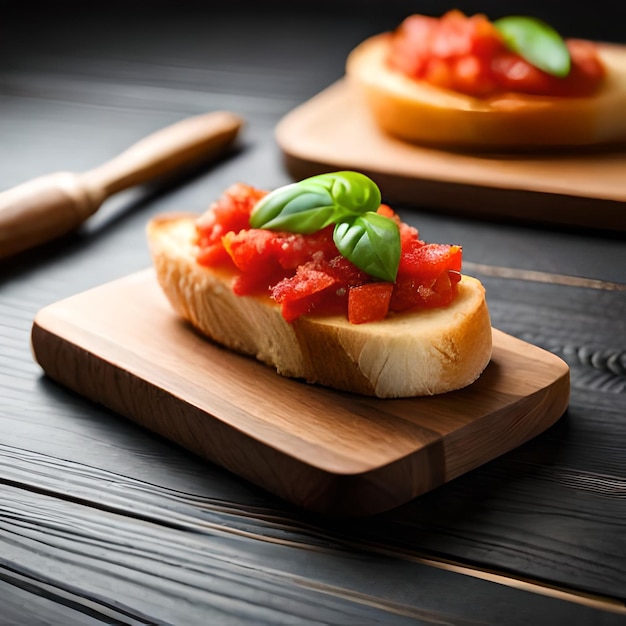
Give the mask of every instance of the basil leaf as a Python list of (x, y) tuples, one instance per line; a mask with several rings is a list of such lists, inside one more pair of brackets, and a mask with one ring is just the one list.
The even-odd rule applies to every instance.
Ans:
[(306, 234), (315, 232), (335, 222), (336, 207), (331, 196), (324, 188), (305, 188), (299, 182), (276, 189), (267, 195), (258, 202), (251, 213), (250, 224), (253, 228), (261, 228)]
[(334, 243), (341, 254), (360, 269), (377, 278), (387, 281), (394, 282), (397, 274), (401, 252), (400, 234), (397, 224), (391, 219), (374, 212), (368, 212), (355, 218), (337, 223), (333, 235)]
[(337, 220), (371, 211), (375, 212), (381, 204), (381, 194), (377, 185), (369, 178), (361, 173), (350, 171), (342, 171), (312, 177), (302, 182), (306, 185), (321, 185), (328, 189), (335, 202), (337, 213)]
[(254, 228), (262, 228), (307, 234), (314, 232), (343, 219), (378, 209), (381, 201), (380, 191), (375, 183), (364, 175), (357, 172), (343, 171), (333, 173), (317, 175), (275, 190), (260, 200), (251, 212), (250, 225)]
[(494, 25), (503, 37), (506, 45), (510, 50), (518, 54), (535, 67), (555, 76), (563, 78), (569, 74), (571, 66), (571, 58), (566, 43), (556, 30), (541, 20), (532, 17), (520, 16), (509, 16), (494, 21)]

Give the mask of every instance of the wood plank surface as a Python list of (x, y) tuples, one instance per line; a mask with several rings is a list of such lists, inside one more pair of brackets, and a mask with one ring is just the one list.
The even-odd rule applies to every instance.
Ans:
[(584, 150), (547, 154), (481, 154), (440, 150), (411, 144), (386, 135), (376, 125), (361, 94), (345, 80), (341, 79), (287, 114), (276, 127), (276, 139), (284, 154), (286, 166), (296, 179), (334, 170), (355, 169), (368, 174), (378, 183), (385, 198), (392, 202), (423, 204), (440, 210), (479, 217), (622, 231), (626, 230), (626, 149)]
[[(10, 462), (9, 474), (16, 483), (0, 490), (0, 596), (3, 600), (2, 624), (146, 624), (204, 626), (208, 624), (304, 625), (333, 624), (363, 625), (456, 624), (463, 626), (488, 623), (553, 624), (556, 616), (576, 626), (597, 622), (610, 626), (622, 623), (619, 607), (603, 607), (599, 601), (582, 604), (565, 595), (536, 595), (529, 587), (503, 585), (486, 578), (470, 577), (452, 569), (437, 568), (410, 554), (378, 554), (348, 535), (343, 538), (325, 534), (307, 523), (294, 524), (271, 508), (230, 506), (226, 501), (196, 498), (191, 493), (164, 489), (114, 473), (101, 473), (102, 491), (90, 494), (92, 467), (61, 462), (67, 481), (49, 485), (55, 492), (40, 492), (33, 473), (55, 476), (53, 459), (33, 454), (27, 464), (16, 450), (1, 446), (0, 461)], [(448, 590), (445, 603), (437, 597)], [(462, 593), (449, 593), (457, 584)], [(63, 491), (73, 498), (58, 498)]]
[(401, 504), (503, 454), (547, 429), (565, 412), (569, 399), (569, 369), (563, 361), (546, 351), (494, 330), (494, 350), (491, 362), (477, 382), (463, 390), (432, 397), (384, 400), (338, 392), (278, 376), (273, 369), (209, 343), (181, 322), (165, 300), (151, 268), (44, 308), (35, 318), (32, 335), (33, 354), (48, 375), (68, 387), (123, 414), (205, 458), (218, 463), (294, 503), (319, 512), (354, 515), (378, 513)]

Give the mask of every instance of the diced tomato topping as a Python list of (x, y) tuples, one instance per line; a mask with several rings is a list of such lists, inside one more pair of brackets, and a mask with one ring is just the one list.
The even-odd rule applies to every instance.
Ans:
[(423, 282), (409, 278), (397, 283), (392, 294), (390, 309), (396, 312), (404, 311), (418, 307), (425, 308), (432, 308), (446, 306), (452, 302), (457, 292), (457, 285), (461, 277), (460, 273), (454, 270), (446, 270), (437, 277)]
[(202, 265), (215, 266), (230, 260), (222, 244), (221, 239), (228, 232), (238, 232), (249, 227), (250, 212), (254, 206), (267, 192), (242, 183), (236, 183), (225, 190), (221, 196), (196, 222), (197, 241), (200, 251), (196, 261)]
[(317, 268), (317, 264), (313, 261), (298, 267), (294, 276), (285, 278), (275, 285), (271, 290), (272, 297), (281, 304), (283, 317), (289, 322), (306, 313), (311, 313), (319, 303), (324, 292), (336, 284), (336, 279), (328, 273)]
[(386, 317), (389, 311), (389, 307), (392, 293), (394, 287), (393, 283), (385, 282), (373, 282), (350, 288), (348, 298), (348, 320), (354, 324), (358, 324), (382, 320)]
[(209, 267), (215, 267), (227, 264), (231, 262), (231, 258), (221, 242), (211, 244), (199, 245), (199, 251), (196, 257), (197, 262), (201, 265)]
[(237, 233), (229, 232), (223, 238), (223, 246), (231, 257), (237, 268), (244, 272), (248, 271), (260, 263), (271, 263), (288, 270), (296, 268), (315, 256), (320, 259), (328, 259), (337, 255), (337, 250), (332, 237), (333, 227), (331, 226), (321, 231), (307, 235), (248, 228)]
[(439, 87), (478, 97), (487, 97), (505, 92), (555, 96), (582, 96), (592, 94), (603, 81), (605, 71), (594, 44), (587, 41), (570, 39), (566, 41), (572, 61), (570, 74), (564, 78), (555, 77), (540, 70), (506, 47), (502, 36), (486, 16), (479, 14), (468, 17), (458, 10), (453, 10), (446, 13), (440, 18), (418, 15), (408, 16), (393, 33), (388, 60), (391, 67), (414, 79), (423, 80)]
[(333, 227), (332, 225), (322, 230), (305, 236), (300, 234), (282, 233), (276, 235), (279, 248), (277, 252), (280, 265), (286, 269), (295, 269), (306, 262), (313, 257), (320, 259), (330, 259), (337, 255), (337, 250), (333, 240)]
[(390, 314), (418, 307), (446, 306), (454, 299), (460, 277), (462, 251), (459, 246), (427, 243), (420, 240), (417, 229), (404, 223), (388, 205), (381, 205), (377, 212), (394, 220), (400, 228), (402, 254), (396, 282), (380, 282), (357, 267), (339, 253), (333, 241), (333, 225), (310, 235), (297, 234), (249, 228), (249, 215), (256, 203), (266, 192), (240, 184), (229, 188), (197, 222), (197, 263), (215, 268), (229, 262), (236, 273), (232, 290), (238, 295), (267, 294), (280, 305), (283, 317), (290, 322), (305, 314), (327, 315), (332, 314), (346, 314), (351, 323), (363, 323), (383, 319)]
[(405, 247), (401, 258), (397, 278), (398, 282), (408, 278), (412, 279), (429, 280), (437, 278), (442, 272), (450, 270), (460, 272), (462, 260), (462, 251), (460, 246), (454, 245), (427, 243), (415, 241)]
[(456, 286), (459, 282), (462, 260), (462, 250), (460, 246), (443, 244), (426, 243), (419, 241), (413, 241), (403, 250), (395, 286), (390, 305), (391, 310), (399, 312), (419, 306), (424, 307), (445, 306), (451, 302), (456, 294)]

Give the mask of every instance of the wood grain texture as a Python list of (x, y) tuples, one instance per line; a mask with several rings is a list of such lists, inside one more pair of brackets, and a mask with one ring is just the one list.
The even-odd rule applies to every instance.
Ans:
[(417, 197), (422, 205), (473, 216), (622, 231), (626, 230), (625, 204), (626, 200), (626, 152), (623, 148), (534, 155), (475, 154), (447, 151), (413, 145), (387, 136), (377, 128), (363, 100), (353, 87), (341, 79), (286, 115), (277, 126), (276, 139), (284, 154), (286, 166), (296, 179), (334, 170), (355, 169), (368, 174), (378, 183), (385, 198), (392, 202), (414, 203)]
[(209, 343), (183, 324), (166, 302), (150, 269), (45, 308), (35, 319), (32, 336), (34, 355), (47, 374), (68, 387), (123, 414), (205, 458), (218, 463), (294, 503), (316, 511), (356, 515), (377, 513), (404, 503), (520, 445), (552, 425), (565, 412), (569, 397), (569, 372), (565, 363), (551, 354), (494, 330), (493, 360), (478, 381), (464, 390), (433, 397), (397, 400), (381, 400), (343, 393), (282, 378), (269, 368)]
[(359, 537), (359, 529), (330, 532), (306, 519), (299, 520), (264, 503), (242, 505), (129, 478), (120, 473), (99, 471), (89, 466), (32, 453), (26, 458), (21, 449), (0, 445), (0, 467), (6, 479), (0, 491), (0, 592), (4, 601), (3, 614), (11, 624), (34, 623), (34, 619), (56, 623), (194, 624), (335, 624), (340, 625), (399, 624), (553, 624), (555, 619), (568, 619), (567, 624), (619, 624), (624, 618), (618, 607), (584, 604), (559, 596), (542, 595), (442, 568), (434, 568), (410, 550), (383, 550)]

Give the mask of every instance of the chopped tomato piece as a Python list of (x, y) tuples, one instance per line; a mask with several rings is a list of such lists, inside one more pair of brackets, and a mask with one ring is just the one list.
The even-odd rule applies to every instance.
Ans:
[[(228, 232), (238, 232), (243, 229), (249, 228), (249, 219), (252, 208), (267, 192), (242, 183), (237, 183), (226, 189), (220, 197), (196, 222), (197, 242), (202, 251), (197, 261), (203, 265), (212, 265), (218, 260), (223, 260), (227, 258), (217, 252), (217, 248), (221, 248), (221, 238)], [(212, 251), (208, 250), (213, 243), (218, 247)]]
[(334, 277), (340, 286), (350, 286), (359, 285), (372, 280), (371, 276), (358, 268), (344, 257), (339, 254), (329, 261), (326, 267), (326, 271)]
[(427, 243), (416, 241), (403, 252), (398, 271), (398, 283), (406, 278), (428, 280), (436, 279), (444, 271), (451, 270), (460, 271), (462, 260), (462, 250), (460, 246), (454, 245)]
[(336, 284), (337, 280), (325, 271), (318, 269), (315, 262), (310, 262), (299, 267), (296, 271), (295, 275), (284, 279), (274, 286), (272, 290), (272, 296), (277, 302), (282, 303), (290, 299), (295, 300), (300, 299), (321, 291)]
[(457, 294), (457, 285), (460, 279), (460, 274), (454, 271), (449, 270), (442, 273), (436, 278), (425, 282), (409, 279), (396, 283), (392, 295), (389, 310), (395, 312), (401, 312), (416, 308), (432, 308), (449, 305)]
[(384, 216), (392, 219), (399, 225), (401, 224), (401, 220), (394, 210), (389, 206), (385, 204), (381, 204), (377, 210), (377, 213)]
[(288, 322), (292, 322), (299, 317), (316, 312), (317, 309), (323, 300), (324, 294), (323, 292), (317, 292), (301, 298), (293, 300), (285, 300), (281, 306), (281, 313), (284, 319)]
[(330, 259), (337, 255), (337, 250), (333, 240), (333, 226), (330, 226), (320, 231), (307, 235), (286, 233), (276, 234), (277, 240), (277, 247), (276, 254), (280, 265), (286, 269), (295, 269), (312, 258), (314, 256), (319, 259)]
[(196, 257), (197, 262), (201, 265), (209, 267), (215, 267), (227, 264), (231, 264), (231, 258), (221, 242), (210, 244), (200, 245), (198, 253)]
[(237, 233), (229, 232), (222, 239), (223, 247), (236, 267), (241, 273), (236, 279), (233, 285), (233, 290), (239, 295), (267, 292), (271, 286), (286, 277), (287, 273), (280, 263), (278, 253), (281, 247), (276, 234), (269, 230), (257, 229), (242, 230)]
[(373, 282), (350, 288), (348, 296), (348, 320), (354, 324), (358, 324), (382, 320), (387, 316), (392, 293), (394, 287), (393, 283), (385, 282)]
[(273, 265), (278, 264), (273, 252), (275, 245), (275, 234), (268, 230), (254, 229), (243, 230), (236, 233), (233, 231), (226, 233), (222, 239), (224, 247), (232, 259), (236, 267), (243, 272), (253, 270), (257, 267), (260, 260), (269, 261)]
[(251, 271), (245, 272), (240, 272), (235, 279), (232, 287), (234, 292), (238, 295), (247, 295), (268, 293), (271, 287), (286, 277), (285, 271), (281, 268), (274, 266), (267, 266), (261, 265)]
[(288, 321), (292, 321), (301, 315), (312, 312), (315, 307), (320, 303), (323, 293), (332, 287), (337, 285), (338, 280), (324, 270), (319, 268), (319, 264), (314, 261), (311, 261), (298, 267), (295, 274), (280, 281), (271, 290), (272, 297), (281, 304), (283, 317)]
[(432, 307), (445, 306), (453, 300), (457, 292), (457, 284), (460, 279), (460, 273), (462, 261), (462, 250), (460, 246), (441, 244), (426, 243), (419, 241), (414, 241), (402, 254), (395, 287), (390, 304), (390, 310), (398, 312), (417, 307)]

